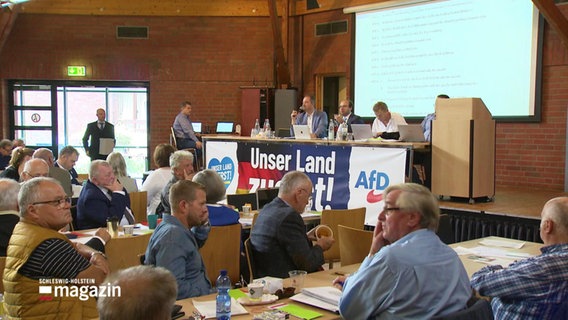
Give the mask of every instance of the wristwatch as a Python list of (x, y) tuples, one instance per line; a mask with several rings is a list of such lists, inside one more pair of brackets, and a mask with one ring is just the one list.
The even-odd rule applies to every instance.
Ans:
[(96, 255), (98, 254), (102, 256), (103, 258), (107, 259), (107, 257), (103, 252), (99, 251), (95, 251), (91, 252), (91, 258), (92, 258)]

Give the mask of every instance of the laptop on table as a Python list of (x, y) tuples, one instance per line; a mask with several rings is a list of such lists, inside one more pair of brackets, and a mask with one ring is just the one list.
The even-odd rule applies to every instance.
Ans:
[(308, 125), (293, 125), (294, 135), (295, 135), (295, 139), (311, 139), (310, 132)]
[(219, 121), (221, 122), (217, 122), (216, 127), (216, 133), (219, 134), (232, 134), (233, 132), (233, 122)]
[(399, 140), (401, 141), (410, 142), (424, 142), (426, 141), (424, 135), (422, 126), (419, 124), (412, 124), (408, 125), (398, 125), (398, 128), (400, 136)]
[(200, 122), (192, 122), (193, 131), (196, 133), (202, 133), (202, 123)]
[(351, 124), (354, 140), (365, 140), (369, 139), (374, 137), (373, 136), (371, 126), (370, 124)]

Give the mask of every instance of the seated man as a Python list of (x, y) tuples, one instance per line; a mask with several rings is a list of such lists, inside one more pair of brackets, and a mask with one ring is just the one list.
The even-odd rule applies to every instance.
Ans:
[(561, 305), (566, 303), (568, 296), (568, 197), (559, 197), (550, 200), (545, 204), (541, 213), (540, 235), (545, 246), (541, 248), (542, 255), (518, 261), (505, 268), (498, 265), (485, 267), (472, 275), (471, 284), (482, 296), (492, 297), (491, 303), (495, 319), (561, 319), (553, 316)]
[(348, 132), (353, 132), (352, 129), (351, 124), (364, 124), (364, 120), (359, 116), (353, 113), (353, 101), (347, 99), (340, 101), (339, 109), (339, 113), (333, 116), (338, 126), (345, 122), (348, 126)]
[(180, 180), (192, 180), (195, 173), (193, 164), (194, 158), (192, 153), (188, 151), (181, 150), (173, 153), (170, 157), (169, 161), (172, 174), (172, 177), (168, 183), (164, 187), (161, 193), (161, 201), (156, 210), (156, 214), (170, 213), (171, 211), (169, 199), (169, 194), (171, 186), (176, 182)]
[(4, 170), (9, 164), (11, 158), (12, 150), (12, 143), (13, 142), (8, 139), (4, 139), (0, 140), (0, 170)]
[(435, 316), (443, 316), (466, 308), (467, 301), (472, 296), (468, 276), (457, 254), (440, 240), (435, 233), (439, 220), (439, 210), (436, 197), (425, 187), (417, 184), (410, 183), (389, 186), (384, 193), (385, 205), (377, 221), (369, 254), (362, 263), (358, 271), (349, 277), (339, 277), (333, 282), (343, 290), (339, 307), (342, 317), (348, 319), (429, 319)]
[[(173, 305), (175, 304), (177, 293), (177, 288), (176, 281), (172, 274), (167, 270), (161, 267), (139, 266), (134, 266), (114, 273), (105, 279), (104, 283), (121, 288), (121, 295), (118, 297), (108, 296), (100, 297), (97, 302), (97, 306), (100, 320), (111, 320), (170, 319)], [(159, 288), (159, 290), (153, 290), (150, 288)]]
[(71, 177), (70, 173), (66, 170), (59, 167), (55, 167), (55, 162), (54, 158), (53, 153), (50, 149), (44, 148), (38, 148), (33, 154), (33, 159), (39, 158), (44, 160), (48, 164), (49, 168), (49, 176), (57, 180), (61, 184), (65, 191), (68, 196), (72, 196), (73, 194), (71, 183)]
[(407, 124), (403, 116), (399, 114), (394, 112), (390, 112), (388, 107), (385, 102), (379, 101), (373, 107), (373, 112), (375, 113), (376, 117), (372, 125), (372, 132), (374, 137), (380, 137), (386, 139), (399, 139), (400, 136), (398, 132), (398, 125), (405, 125)]
[(101, 227), (106, 227), (108, 218), (113, 217), (117, 219), (121, 225), (129, 225), (135, 223), (134, 217), (130, 209), (130, 200), (129, 195), (114, 175), (112, 168), (108, 162), (101, 160), (96, 160), (91, 163), (89, 175), (89, 179), (80, 194), (77, 204), (77, 225), (79, 229), (85, 229)]
[(70, 146), (66, 146), (60, 150), (58, 159), (55, 163), (55, 167), (59, 167), (64, 169), (68, 171), (71, 177), (71, 183), (77, 185), (82, 185), (83, 181), (78, 178), (78, 174), (74, 167), (77, 161), (78, 161), (79, 153), (74, 147)]
[(90, 319), (97, 316), (95, 298), (90, 298), (84, 301), (76, 297), (69, 297), (52, 294), (40, 294), (40, 285), (48, 285), (43, 281), (51, 279), (63, 281), (77, 279), (78, 281), (66, 286), (100, 285), (110, 270), (104, 254), (86, 245), (70, 242), (65, 235), (57, 231), (71, 223), (70, 200), (56, 180), (49, 178), (35, 178), (22, 184), (18, 199), (21, 220), (15, 227), (8, 247), (6, 265), (3, 277), (5, 290), (4, 297), (5, 310), (10, 318)]
[(329, 249), (335, 241), (332, 237), (320, 237), (314, 246), (312, 242), (315, 238), (309, 239), (305, 231), (305, 225), (301, 215), (312, 196), (312, 183), (307, 175), (299, 171), (290, 171), (283, 176), (279, 190), (278, 197), (263, 207), (251, 232), (250, 239), (253, 249), (254, 264), (257, 272), (257, 277), (271, 276), (283, 278), (287, 278), (290, 270), (304, 270), (308, 272), (319, 271), (324, 261), (323, 252)]
[(206, 274), (205, 266), (198, 249), (204, 245), (210, 230), (206, 200), (205, 188), (199, 184), (186, 180), (180, 180), (172, 185), (169, 196), (172, 207), (172, 215), (164, 214), (162, 223), (158, 225), (151, 237), (145, 255), (145, 264), (163, 267), (172, 272), (176, 279), (178, 290), (177, 299), (206, 295), (212, 292), (210, 282)]
[(0, 256), (5, 257), (9, 240), (16, 224), (20, 221), (20, 217), (18, 213), (18, 193), (20, 189), (20, 184), (12, 179), (4, 178), (0, 178)]
[(20, 179), (22, 183), (36, 177), (47, 177), (49, 174), (49, 167), (47, 163), (42, 159), (37, 158), (27, 161), (24, 166)]
[(174, 121), (173, 126), (174, 131), (178, 149), (195, 148), (199, 152), (197, 155), (201, 154), (202, 143), (199, 139), (199, 134), (194, 131), (192, 123), (190, 116), (192, 109), (192, 104), (188, 101), (183, 101), (180, 106), (180, 113), (176, 117)]

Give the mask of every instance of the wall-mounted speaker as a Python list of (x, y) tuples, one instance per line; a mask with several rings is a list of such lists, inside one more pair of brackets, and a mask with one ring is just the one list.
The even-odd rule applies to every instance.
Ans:
[(306, 7), (307, 5), (307, 10), (315, 9), (320, 8), (319, 4), (318, 4), (317, 0), (307, 0)]

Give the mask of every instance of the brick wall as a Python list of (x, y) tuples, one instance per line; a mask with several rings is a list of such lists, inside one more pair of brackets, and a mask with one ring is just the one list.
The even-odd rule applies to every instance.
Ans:
[[(142, 80), (150, 82), (150, 146), (166, 141), (172, 120), (177, 112), (179, 102), (187, 99), (194, 102), (194, 119), (212, 124), (219, 120), (240, 120), (240, 86), (273, 83), (272, 33), (269, 18), (175, 17), (104, 17), (31, 15), (21, 14), (18, 19), (0, 56), (0, 80), (13, 78), (34, 79), (65, 79), (65, 65), (84, 64), (95, 70), (89, 78), (95, 80)], [(568, 92), (568, 52), (553, 31), (547, 26), (545, 30), (543, 68), (542, 123), (498, 123), (497, 128), (496, 177), (498, 186), (532, 187), (541, 189), (562, 190), (564, 186), (566, 111)], [(347, 34), (315, 38), (313, 24), (348, 19), (350, 33), (352, 29), (351, 19), (340, 10), (305, 15), (291, 19), (290, 28), (292, 33), (287, 53), (292, 75), (292, 85), (298, 87), (301, 94), (316, 91), (314, 74), (332, 74), (345, 73), (349, 79), (351, 55), (351, 35)], [(116, 40), (114, 34), (116, 25), (150, 26), (150, 40)], [(6, 111), (5, 83), (2, 81), (1, 99), (3, 115)], [(560, 6), (564, 12), (568, 17), (568, 7)]]

